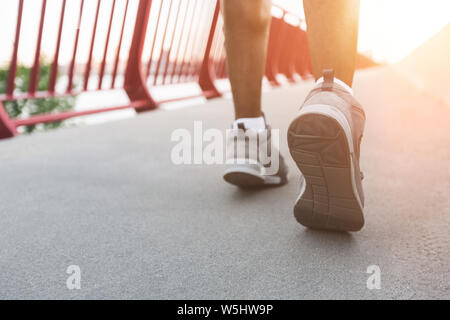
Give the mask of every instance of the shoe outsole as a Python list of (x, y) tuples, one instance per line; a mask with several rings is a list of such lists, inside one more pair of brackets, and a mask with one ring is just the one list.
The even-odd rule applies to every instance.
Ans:
[(336, 118), (322, 113), (312, 113), (300, 114), (291, 124), (288, 130), (288, 143), (291, 155), (304, 176), (306, 185), (294, 208), (294, 215), (299, 223), (309, 228), (327, 230), (356, 232), (364, 226), (364, 219), (362, 207), (352, 179), (355, 179), (352, 162), (352, 153), (349, 146), (349, 138), (346, 134), (345, 130)]
[(287, 183), (287, 177), (283, 176), (268, 176), (262, 175), (253, 169), (247, 168), (244, 166), (238, 166), (240, 167), (230, 168), (225, 172), (223, 177), (225, 181), (233, 185), (237, 186), (241, 188), (267, 188), (281, 186)]
[(223, 175), (223, 177), (225, 181), (233, 185), (243, 188), (253, 188), (264, 187), (265, 183), (263, 178), (258, 176), (243, 172), (229, 172)]
[(231, 184), (244, 189), (265, 188), (272, 188), (281, 186), (287, 183), (287, 178), (278, 176), (268, 176), (260, 175), (250, 172), (232, 169), (231, 169), (223, 174), (223, 179), (227, 182)]

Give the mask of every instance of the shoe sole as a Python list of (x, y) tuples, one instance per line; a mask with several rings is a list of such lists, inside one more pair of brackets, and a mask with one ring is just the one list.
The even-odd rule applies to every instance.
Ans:
[(326, 105), (313, 105), (302, 108), (288, 129), (288, 143), (291, 155), (302, 173), (305, 180), (294, 208), (294, 215), (299, 223), (309, 228), (342, 231), (358, 231), (364, 226), (364, 216), (360, 198), (356, 186), (353, 161), (354, 153), (353, 141), (350, 127), (345, 117), (337, 108)]
[(251, 167), (247, 167), (244, 165), (237, 165), (226, 170), (223, 177), (225, 181), (236, 186), (243, 188), (259, 188), (279, 186), (284, 184), (283, 178), (279, 176), (263, 175), (258, 171)]

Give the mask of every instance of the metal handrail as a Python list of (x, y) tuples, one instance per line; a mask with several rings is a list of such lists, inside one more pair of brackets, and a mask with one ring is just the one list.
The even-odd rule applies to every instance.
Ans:
[[(30, 81), (27, 92), (18, 92), (15, 85), (24, 5), (24, 0), (18, 0), (17, 22), (15, 28), (15, 39), (11, 54), (5, 94), (0, 94), (0, 139), (15, 136), (20, 126), (59, 121), (79, 116), (128, 108), (133, 108), (138, 112), (153, 110), (163, 102), (173, 101), (194, 97), (190, 96), (155, 101), (149, 90), (156, 86), (162, 86), (188, 82), (197, 82), (202, 91), (202, 96), (208, 99), (221, 96), (222, 92), (216, 87), (215, 80), (227, 77), (224, 44), (224, 38), (221, 31), (223, 23), (219, 8), (219, 0), (160, 0), (159, 5), (152, 4), (155, 0), (138, 0), (136, 16), (132, 16), (129, 7), (132, 0), (126, 0), (124, 11), (118, 20), (116, 0), (113, 0), (109, 14), (104, 43), (99, 42), (99, 16), (106, 13), (101, 0), (97, 0), (94, 24), (90, 30), (91, 34), (88, 58), (82, 73), (82, 85), (78, 88), (73, 87), (76, 66), (82, 62), (77, 60), (79, 48), (80, 27), (84, 20), (86, 5), (85, 0), (80, 0), (79, 11), (70, 14), (78, 14), (78, 28), (72, 32), (74, 38), (72, 58), (65, 74), (67, 78), (67, 87), (63, 92), (55, 90), (58, 76), (61, 42), (61, 38), (65, 31), (64, 18), (68, 15), (67, 2), (72, 0), (63, 0), (59, 17), (49, 17), (46, 11), (48, 4), (46, 0), (42, 0), (34, 60), (30, 74)], [(278, 77), (281, 73), (290, 81), (297, 81), (299, 75), (304, 78), (312, 75), (305, 32), (298, 26), (288, 23), (284, 18), (288, 12), (280, 7), (284, 15), (280, 18), (273, 17), (271, 26), (265, 76), (274, 85), (279, 85)], [(26, 119), (10, 119), (2, 104), (4, 101), (58, 97), (74, 95), (89, 91), (103, 91), (114, 89), (124, 89), (130, 100), (129, 105), (82, 111), (71, 111), (32, 116)], [(43, 39), (43, 30), (46, 20), (54, 18), (58, 19), (56, 44), (51, 65), (48, 89), (43, 91), (36, 90), (39, 78), (41, 47), (50, 39)], [(118, 84), (120, 56), (125, 44), (124, 30), (129, 19), (134, 19), (134, 27), (130, 43), (122, 87)], [(88, 87), (95, 63), (93, 53), (95, 47), (103, 45), (103, 52), (98, 73), (98, 82), (95, 88)], [(116, 23), (120, 28), (117, 43), (113, 49), (111, 29)], [(108, 67), (112, 68), (110, 85), (105, 84), (104, 79)], [(115, 49), (114, 60), (109, 62), (106, 57)], [(150, 30), (149, 21), (157, 21), (154, 30)], [(289, 37), (289, 41), (282, 40)]]

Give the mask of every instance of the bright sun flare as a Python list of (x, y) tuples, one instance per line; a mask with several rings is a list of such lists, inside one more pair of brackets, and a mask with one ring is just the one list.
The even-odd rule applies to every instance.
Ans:
[[(359, 47), (360, 51), (367, 54), (379, 62), (395, 62), (400, 60), (438, 31), (450, 22), (450, 0), (361, 0), (360, 36), (359, 43)], [(294, 10), (303, 14), (300, 0), (275, 0), (273, 1), (289, 10)]]
[[(360, 29), (359, 50), (379, 62), (393, 63), (399, 61), (450, 22), (450, 0), (361, 0), (361, 10)], [(8, 49), (0, 51), (0, 64), (5, 64), (10, 58), (10, 51), (13, 41), (14, 27), (16, 19), (17, 1), (3, 1), (0, 13), (0, 42)], [(40, 9), (40, 1), (28, 0), (24, 13), (24, 19), (22, 31), (23, 35), (22, 39), (33, 38), (36, 34), (38, 17), (37, 13)], [(303, 15), (302, 0), (273, 0), (273, 2), (289, 10)], [(35, 42), (23, 40), (21, 44), (21, 54), (20, 58), (23, 63), (31, 63)], [(49, 19), (49, 23), (53, 21), (54, 25), (49, 25), (43, 30), (48, 33), (48, 38), (54, 39), (55, 37), (57, 19)], [(48, 9), (48, 15), (58, 15), (60, 1), (51, 0)], [(61, 58), (63, 62), (71, 57), (62, 54)], [(69, 5), (77, 2), (71, 1)], [(88, 9), (87, 15), (91, 14)], [(74, 19), (72, 24), (76, 25)], [(138, 3), (133, 0), (133, 4)], [(52, 49), (53, 45), (48, 46)]]

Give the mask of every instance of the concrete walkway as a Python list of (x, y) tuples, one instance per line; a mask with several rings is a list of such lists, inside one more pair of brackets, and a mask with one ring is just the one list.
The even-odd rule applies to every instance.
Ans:
[[(221, 166), (175, 166), (169, 159), (174, 144), (169, 136), (177, 128), (193, 129), (193, 120), (203, 120), (204, 128), (227, 128), (232, 120), (232, 105), (230, 99), (218, 99), (202, 105), (179, 110), (153, 112), (130, 119), (98, 125), (57, 130), (0, 142), (0, 298), (65, 299), (105, 298), (162, 299), (207, 298), (269, 299), (328, 298), (385, 299), (450, 298), (450, 109), (431, 96), (423, 94), (389, 69), (376, 69), (359, 72), (355, 86), (356, 94), (366, 108), (368, 119), (362, 150), (362, 168), (365, 172), (366, 226), (361, 232), (354, 234), (327, 233), (307, 230), (296, 223), (292, 211), (298, 188), (298, 172), (290, 159), (290, 183), (284, 187), (260, 191), (243, 191), (223, 183)], [(282, 129), (282, 153), (288, 155), (285, 139), (286, 129), (312, 82), (294, 85), (264, 93), (264, 108), (273, 127)], [(68, 265), (78, 265), (81, 269), (81, 290), (67, 290), (66, 284)], [(381, 267), (381, 290), (368, 290), (366, 270), (371, 264)]]

